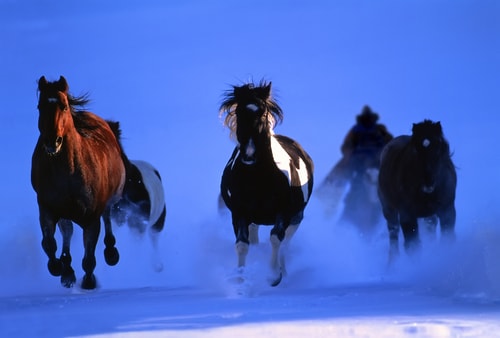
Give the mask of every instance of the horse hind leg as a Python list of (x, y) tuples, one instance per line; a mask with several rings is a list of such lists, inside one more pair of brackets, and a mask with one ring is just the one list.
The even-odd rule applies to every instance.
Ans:
[(76, 282), (76, 278), (75, 273), (71, 265), (72, 259), (70, 252), (70, 244), (73, 233), (73, 225), (71, 221), (66, 219), (61, 219), (58, 223), (58, 225), (62, 235), (63, 241), (62, 254), (61, 252), (60, 260), (62, 263), (61, 280), (61, 284), (65, 287), (69, 288), (73, 286)]
[(152, 257), (153, 265), (153, 269), (157, 272), (161, 272), (163, 269), (163, 264), (160, 258), (159, 248), (158, 244), (160, 232), (163, 230), (166, 216), (166, 206), (164, 206), (163, 210), (160, 216), (156, 222), (152, 225), (149, 231), (150, 236), (153, 249)]
[(104, 222), (105, 230), (105, 234), (104, 241), (105, 247), (104, 254), (105, 260), (108, 265), (113, 266), (117, 264), (119, 260), (119, 253), (115, 246), (116, 242), (115, 236), (112, 231), (111, 216), (111, 209), (108, 205), (105, 209), (102, 216)]

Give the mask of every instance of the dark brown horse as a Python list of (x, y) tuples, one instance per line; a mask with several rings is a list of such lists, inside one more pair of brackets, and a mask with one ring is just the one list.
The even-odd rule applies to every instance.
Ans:
[[(117, 138), (106, 121), (90, 112), (77, 110), (89, 101), (84, 97), (73, 97), (68, 92), (68, 85), (64, 77), (54, 82), (49, 82), (42, 76), (38, 82), (39, 97), (38, 108), (39, 112), (38, 127), (40, 135), (32, 157), (31, 183), (36, 192), (39, 209), (39, 218), (43, 237), (42, 246), (48, 257), (48, 271), (55, 276), (61, 276), (61, 284), (70, 288), (76, 281), (74, 270), (71, 266), (70, 243), (73, 227), (72, 222), (78, 223), (83, 230), (84, 255), (82, 266), (85, 273), (80, 287), (86, 289), (95, 289), (96, 281), (93, 271), (96, 265), (95, 250), (100, 231), (100, 218), (103, 217), (105, 225), (105, 260), (110, 265), (118, 264), (119, 256), (111, 228), (110, 215), (110, 207), (120, 195), (124, 185), (125, 171)], [(63, 239), (61, 258), (56, 258), (57, 245), (54, 235), (58, 223)]]
[(383, 214), (387, 221), (390, 241), (390, 261), (398, 255), (399, 249), (398, 238), (401, 227), (404, 238), (404, 246), (406, 251), (411, 253), (419, 249), (420, 245), (418, 218), (424, 218), (431, 223), (434, 232), (439, 218), (439, 222), (443, 239), (453, 240), (455, 236), (454, 230), (456, 218), (455, 202), (455, 192), (457, 181), (456, 171), (452, 161), (448, 142), (444, 137), (440, 122), (424, 121), (417, 124), (413, 124), (412, 135), (403, 135), (395, 138), (386, 145), (381, 155), (381, 161), (379, 173), (379, 196), (382, 204)]

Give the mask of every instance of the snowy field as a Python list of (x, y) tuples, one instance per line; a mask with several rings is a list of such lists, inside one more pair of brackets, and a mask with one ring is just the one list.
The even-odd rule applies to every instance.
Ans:
[[(497, 97), (500, 86), (500, 3), (494, 0), (434, 1), (208, 1), (121, 1), (119, 6), (100, 1), (77, 2), (0, 0), (0, 61), (2, 134), (2, 185), (0, 221), (0, 337), (150, 337), (500, 337), (500, 175), (500, 154), (497, 145), (499, 117)], [(234, 146), (217, 113), (224, 92), (233, 84), (270, 79), (286, 118), (275, 131), (297, 139), (315, 160), (316, 183), (321, 181), (340, 156), (340, 143), (364, 104), (370, 104), (394, 135), (410, 133), (412, 123), (428, 118), (441, 122), (452, 149), (458, 175), (456, 244), (447, 248), (425, 238), (422, 255), (413, 260), (403, 255), (393, 268), (387, 269), (387, 238), (383, 222), (379, 223), (379, 235), (369, 242), (361, 240), (352, 228), (338, 223), (314, 193), (302, 224), (290, 246), (287, 277), (274, 289), (267, 283), (270, 248), (267, 227), (260, 228), (261, 243), (250, 248), (244, 293), (229, 281), (237, 263), (230, 217), (216, 209), (221, 172)], [(130, 158), (151, 161), (163, 175), (167, 202), (167, 221), (160, 242), (160, 257), (165, 267), (161, 273), (153, 272), (151, 243), (125, 227), (115, 229), (122, 260), (114, 268), (104, 264), (102, 237), (96, 250), (98, 289), (90, 292), (60, 287), (58, 278), (50, 276), (42, 249), (36, 197), (30, 185), (31, 155), (38, 136), (36, 80), (42, 75), (54, 81), (64, 74), (74, 95), (90, 92), (90, 110), (104, 117), (121, 121), (125, 148)], [(72, 243), (73, 267), (81, 279), (82, 231), (76, 227)]]

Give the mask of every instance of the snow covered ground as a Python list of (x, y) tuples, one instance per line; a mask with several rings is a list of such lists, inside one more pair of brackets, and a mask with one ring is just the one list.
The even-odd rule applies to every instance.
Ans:
[[(496, 147), (499, 123), (497, 93), (500, 83), (500, 4), (495, 1), (263, 1), (241, 2), (221, 1), (121, 1), (119, 5), (92, 0), (84, 3), (2, 0), (0, 4), (0, 57), (2, 141), (2, 185), (0, 221), (0, 337), (120, 336), (227, 337), (237, 336), (440, 337), (500, 337), (500, 221), (498, 190), (500, 186), (500, 153)], [(289, 248), (288, 275), (278, 287), (268, 287), (269, 228), (261, 227), (261, 243), (250, 248), (244, 296), (230, 281), (236, 261), (230, 216), (216, 211), (220, 174), (234, 146), (216, 113), (224, 91), (231, 85), (263, 78), (272, 81), (286, 118), (276, 131), (296, 138), (315, 160), (316, 182), (320, 182), (340, 156), (339, 145), (364, 103), (371, 105), (394, 135), (410, 133), (412, 123), (428, 118), (441, 121), (458, 169), (456, 244), (448, 248), (425, 239), (422, 255), (412, 260), (403, 255), (394, 268), (387, 270), (387, 239), (381, 222), (379, 235), (367, 244), (349, 227), (337, 223), (314, 194), (302, 224)], [(91, 93), (90, 110), (104, 117), (121, 121), (128, 156), (150, 161), (162, 172), (167, 198), (167, 222), (160, 243), (163, 272), (153, 272), (150, 242), (125, 228), (116, 229), (121, 260), (114, 268), (104, 264), (102, 239), (97, 250), (98, 291), (62, 288), (46, 269), (46, 258), (41, 248), (36, 199), (29, 180), (31, 155), (37, 138), (36, 81), (42, 74), (52, 81), (64, 74), (74, 94)], [(72, 245), (73, 260), (77, 278), (81, 278), (81, 229), (75, 229)]]

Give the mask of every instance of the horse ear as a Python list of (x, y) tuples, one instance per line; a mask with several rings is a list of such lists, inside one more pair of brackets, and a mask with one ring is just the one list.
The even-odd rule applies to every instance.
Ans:
[(271, 92), (272, 82), (271, 83), (270, 81), (268, 85), (263, 88), (265, 88), (265, 92), (266, 98), (270, 97)]
[(58, 81), (58, 87), (59, 91), (63, 92), (67, 92), (69, 88), (67, 82), (65, 78), (61, 75), (59, 80)]
[(442, 133), (442, 127), (440, 121), (439, 121), (435, 123), (437, 124), (436, 125), (440, 133)]
[(233, 94), (236, 99), (240, 98), (240, 95), (241, 97), (243, 91), (243, 87), (234, 86), (233, 89)]
[(267, 100), (270, 96), (272, 83), (270, 82), (266, 85), (264, 85), (266, 84), (261, 82), (261, 84), (257, 89), (256, 87), (256, 92), (259, 98), (263, 100)]
[(41, 76), (39, 80), (38, 81), (38, 87), (39, 91), (41, 91), (45, 88), (47, 84), (47, 80), (46, 80), (45, 76)]

